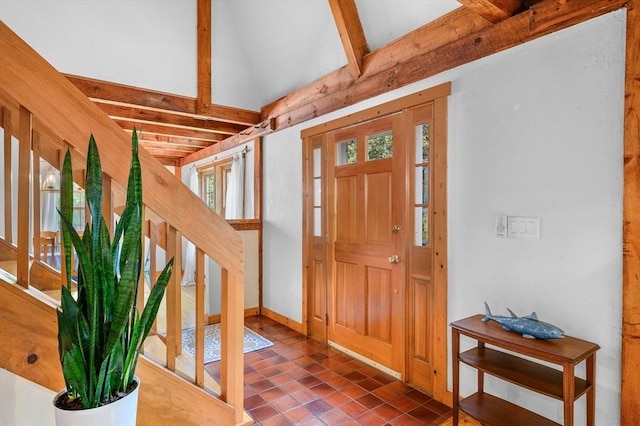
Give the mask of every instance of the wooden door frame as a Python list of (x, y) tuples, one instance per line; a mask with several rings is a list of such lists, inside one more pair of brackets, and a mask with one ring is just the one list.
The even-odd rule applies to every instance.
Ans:
[[(433, 237), (433, 246), (434, 323), (434, 375), (433, 398), (451, 406), (452, 394), (447, 389), (448, 339), (447, 304), (447, 267), (448, 263), (447, 248), (447, 203), (446, 172), (444, 178), (435, 183), (436, 191), (431, 214), (434, 228), (440, 231)], [(301, 135), (303, 146), (302, 152), (303, 162), (312, 154), (312, 142), (313, 137), (335, 130), (385, 116), (432, 101), (434, 105), (434, 142), (440, 148), (433, 158), (434, 166), (446, 171), (447, 156), (447, 98), (451, 92), (451, 82), (443, 84), (352, 114), (302, 130)], [(312, 189), (308, 183), (303, 188), (303, 296), (302, 304), (303, 330), (306, 335), (308, 320), (308, 292), (312, 285), (308, 272), (310, 268), (310, 246), (308, 232), (311, 219), (309, 201), (313, 197)], [(308, 163), (304, 163), (302, 173), (308, 173)]]

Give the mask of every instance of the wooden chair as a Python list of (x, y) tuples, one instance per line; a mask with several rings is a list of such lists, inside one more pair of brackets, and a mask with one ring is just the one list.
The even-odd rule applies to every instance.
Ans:
[[(45, 262), (53, 266), (55, 262), (55, 252), (57, 235), (57, 231), (40, 231), (40, 241), (41, 253)], [(50, 253), (48, 257), (48, 252)]]

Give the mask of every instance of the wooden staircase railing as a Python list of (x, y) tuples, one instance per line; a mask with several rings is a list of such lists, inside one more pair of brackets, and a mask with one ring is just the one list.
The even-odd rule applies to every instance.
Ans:
[[(66, 150), (71, 149), (74, 162), (74, 180), (82, 186), (84, 157), (87, 151), (89, 135), (93, 134), (98, 145), (105, 178), (104, 215), (110, 225), (114, 224), (113, 195), (118, 187), (126, 187), (130, 157), (130, 136), (4, 24), (0, 21), (0, 125), (4, 130), (4, 180), (5, 240), (17, 246), (15, 282), (28, 295), (36, 280), (32, 264), (39, 262), (40, 244), (34, 244), (40, 237), (40, 186), (31, 182), (32, 176), (39, 176), (39, 159), (43, 158), (58, 168)], [(221, 374), (219, 398), (211, 398), (220, 413), (220, 419), (233, 419), (232, 424), (247, 423), (243, 408), (243, 292), (243, 245), (241, 236), (146, 151), (142, 148), (139, 154), (142, 171), (144, 205), (150, 215), (166, 223), (166, 258), (175, 257), (177, 266), (181, 264), (182, 235), (197, 247), (196, 361), (193, 385), (202, 388), (204, 381), (204, 280), (202, 265), (206, 254), (222, 267), (221, 322), (222, 343)], [(166, 383), (181, 382), (175, 374), (176, 358), (181, 353), (180, 268), (174, 268), (174, 274), (166, 295), (167, 312), (166, 365), (159, 368), (146, 359), (138, 367), (152, 368), (155, 374), (165, 375)], [(18, 141), (17, 203), (12, 194), (12, 137)], [(160, 399), (163, 392), (173, 392), (168, 384), (165, 389), (155, 390)], [(17, 233), (12, 232), (17, 222)]]

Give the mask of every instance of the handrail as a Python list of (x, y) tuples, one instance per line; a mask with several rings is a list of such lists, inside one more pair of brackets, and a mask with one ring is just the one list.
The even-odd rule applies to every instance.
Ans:
[[(19, 198), (29, 193), (29, 165), (26, 159), (31, 157), (31, 148), (36, 159), (48, 149), (55, 152), (66, 145), (76, 153), (86, 156), (89, 135), (93, 134), (100, 150), (101, 162), (107, 185), (114, 182), (126, 188), (130, 161), (130, 137), (113, 121), (72, 84), (0, 21), (0, 100), (7, 97), (18, 114), (3, 114), (2, 127), (17, 120), (17, 128), (8, 131), (18, 135), (21, 166), (19, 179)], [(198, 248), (199, 260), (205, 254), (216, 261), (222, 268), (221, 328), (222, 332), (221, 387), (220, 398), (233, 407), (236, 424), (243, 421), (243, 285), (243, 238), (222, 218), (210, 209), (178, 179), (142, 148), (139, 153), (142, 172), (144, 206), (167, 223), (167, 255), (175, 255), (178, 266), (182, 234)], [(175, 370), (175, 356), (181, 352), (179, 328), (181, 314), (179, 306), (180, 283), (175, 278), (167, 291), (167, 368)], [(28, 211), (18, 215), (18, 245), (17, 274), (18, 282), (29, 280), (29, 226), (25, 223), (30, 215)], [(196, 384), (202, 388), (203, 362), (199, 361), (196, 367)], [(54, 137), (37, 137), (38, 142), (30, 146), (32, 135), (40, 131), (51, 133)], [(204, 307), (204, 297), (199, 289), (199, 298)], [(200, 318), (197, 329), (204, 329)], [(18, 203), (26, 210), (30, 204)], [(197, 311), (203, 316), (200, 306)]]
[[(37, 117), (67, 143), (83, 154), (87, 152), (89, 135), (93, 134), (100, 150), (103, 171), (121, 185), (126, 186), (128, 175), (128, 165), (130, 161), (130, 139), (124, 131), (70, 82), (42, 58), (4, 24), (0, 21), (0, 85), (13, 98)], [(196, 195), (185, 189), (183, 184), (145, 150), (140, 150), (139, 156), (143, 174), (144, 202), (209, 256), (214, 258), (232, 274), (243, 275), (242, 239), (225, 220), (204, 205)], [(201, 224), (216, 234), (216, 238), (211, 238), (207, 232), (203, 232)], [(192, 217), (198, 217), (200, 224), (193, 224)]]

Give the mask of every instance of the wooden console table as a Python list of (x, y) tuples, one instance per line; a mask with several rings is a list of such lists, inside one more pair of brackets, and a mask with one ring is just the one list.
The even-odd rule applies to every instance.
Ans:
[[(501, 325), (493, 321), (483, 322), (484, 315), (476, 315), (452, 323), (453, 389), (453, 425), (458, 425), (459, 409), (485, 425), (558, 425), (547, 418), (490, 394), (484, 392), (484, 377), (485, 373), (517, 385), (562, 401), (564, 405), (564, 426), (572, 426), (574, 421), (574, 401), (586, 393), (587, 426), (594, 426), (595, 402), (595, 353), (600, 348), (597, 344), (568, 336), (562, 339), (544, 340), (523, 338), (520, 334), (504, 330)], [(460, 361), (477, 369), (477, 392), (461, 400), (459, 395)], [(477, 340), (477, 346), (460, 354), (460, 334)], [(539, 360), (559, 365), (563, 370), (557, 370), (500, 350), (503, 349)], [(575, 377), (575, 365), (586, 360), (586, 379)]]

